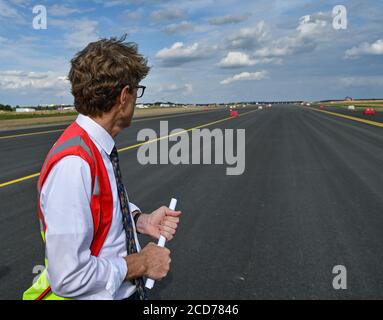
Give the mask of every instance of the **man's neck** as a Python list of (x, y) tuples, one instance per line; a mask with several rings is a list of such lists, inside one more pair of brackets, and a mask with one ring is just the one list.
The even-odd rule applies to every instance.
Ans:
[(114, 138), (116, 137), (121, 130), (122, 129), (118, 126), (118, 122), (112, 115), (106, 114), (101, 117), (98, 117), (90, 116), (90, 118), (101, 126)]

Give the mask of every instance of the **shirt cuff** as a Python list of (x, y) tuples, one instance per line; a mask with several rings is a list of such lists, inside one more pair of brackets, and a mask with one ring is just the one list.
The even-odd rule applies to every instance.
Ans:
[(121, 257), (117, 257), (115, 258), (107, 258), (107, 259), (111, 265), (111, 272), (109, 278), (107, 282), (106, 289), (110, 294), (114, 299), (118, 289), (120, 288), (126, 277), (128, 271), (128, 267), (125, 259)]
[(133, 213), (134, 211), (138, 211), (141, 212), (140, 208), (138, 207), (134, 204), (130, 202), (129, 203), (130, 212)]

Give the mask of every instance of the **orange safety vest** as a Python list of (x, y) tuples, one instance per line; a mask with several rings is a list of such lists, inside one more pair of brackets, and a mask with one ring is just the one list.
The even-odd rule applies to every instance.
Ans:
[[(90, 248), (92, 256), (98, 256), (110, 228), (112, 222), (113, 206), (113, 199), (108, 174), (101, 154), (98, 149), (89, 136), (90, 135), (75, 122), (67, 128), (49, 152), (44, 162), (37, 185), (38, 195), (38, 213), (43, 241), (45, 242), (45, 234), (47, 227), (45, 223), (40, 204), (40, 194), (44, 184), (52, 168), (63, 158), (67, 156), (78, 156), (85, 160), (89, 165), (91, 173), (92, 183), (92, 194), (90, 202), (94, 228), (93, 240)], [(52, 300), (65, 299), (54, 294), (51, 289), (45, 269), (41, 274), (38, 279), (23, 295), (23, 300)], [(46, 269), (48, 266), (48, 260), (45, 261)], [(75, 175), (72, 179), (78, 179)]]

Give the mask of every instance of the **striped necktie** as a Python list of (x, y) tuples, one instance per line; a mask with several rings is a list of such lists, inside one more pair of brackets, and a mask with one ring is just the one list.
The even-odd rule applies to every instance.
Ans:
[[(123, 223), (126, 235), (127, 249), (128, 255), (132, 254), (137, 253), (137, 248), (134, 235), (133, 222), (131, 218), (130, 210), (129, 205), (129, 200), (123, 183), (119, 164), (119, 160), (118, 153), (116, 147), (114, 147), (110, 155), (110, 159), (112, 163), (116, 180), (119, 199), (120, 201)], [(136, 286), (138, 294), (139, 294), (140, 300), (147, 300), (147, 294), (145, 288), (144, 282), (144, 278), (143, 277), (132, 280), (133, 284)]]

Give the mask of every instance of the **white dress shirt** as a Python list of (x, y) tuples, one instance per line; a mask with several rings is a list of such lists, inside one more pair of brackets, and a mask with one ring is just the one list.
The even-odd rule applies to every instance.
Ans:
[[(89, 164), (79, 156), (67, 156), (60, 160), (52, 169), (45, 182), (40, 195), (40, 202), (46, 225), (46, 257), (48, 261), (47, 275), (53, 292), (60, 296), (82, 300), (95, 299), (125, 299), (135, 292), (136, 288), (131, 282), (124, 281), (128, 268), (123, 257), (127, 255), (126, 238), (122, 222), (122, 216), (114, 171), (109, 156), (115, 145), (114, 140), (106, 130), (87, 116), (79, 115), (76, 121), (89, 135), (101, 153), (109, 178), (113, 199), (113, 216), (110, 229), (98, 257), (92, 256), (90, 250), (93, 237), (93, 221), (90, 207), (91, 191), (91, 174)], [(140, 247), (134, 225), (134, 234), (139, 252)], [(139, 210), (134, 204), (130, 203), (131, 212)]]

